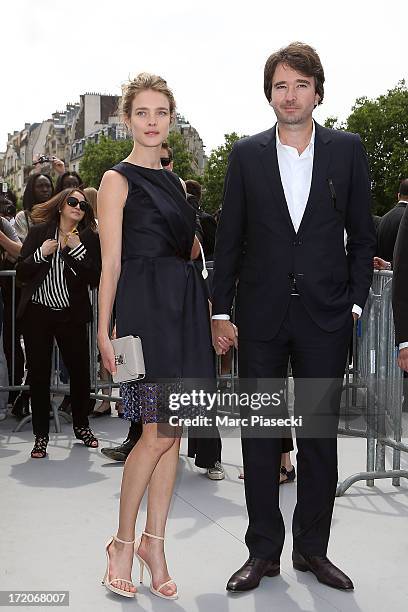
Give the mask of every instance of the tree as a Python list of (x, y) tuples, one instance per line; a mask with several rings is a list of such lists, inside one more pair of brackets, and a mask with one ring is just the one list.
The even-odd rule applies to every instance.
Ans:
[(382, 215), (394, 205), (400, 180), (408, 176), (408, 91), (404, 81), (400, 81), (396, 87), (374, 100), (370, 100), (364, 97), (357, 99), (351, 113), (346, 122), (346, 127), (350, 131), (359, 133), (366, 147), (369, 159), (372, 182), (372, 190), (376, 214)]
[(129, 155), (133, 146), (133, 141), (129, 139), (121, 140), (114, 140), (102, 135), (98, 143), (94, 143), (90, 142), (86, 144), (84, 154), (80, 163), (80, 173), (85, 185), (94, 187), (98, 189), (104, 173)]
[(229, 134), (225, 134), (225, 143), (212, 151), (205, 169), (203, 178), (204, 194), (203, 208), (209, 212), (214, 213), (222, 204), (224, 180), (227, 169), (228, 161), (228, 157), (232, 149), (234, 143), (241, 138), (237, 133), (234, 132)]
[[(114, 140), (102, 135), (98, 143), (90, 142), (86, 144), (84, 154), (80, 163), (80, 174), (84, 181), (85, 185), (94, 187), (98, 189), (103, 175), (106, 171), (129, 155), (133, 146), (133, 142), (131, 139), (119, 140)], [(169, 132), (168, 142), (173, 151), (174, 163), (174, 172), (184, 179), (201, 179), (196, 174), (193, 168), (193, 156), (188, 149), (185, 140), (181, 134), (176, 132)]]
[(199, 179), (194, 169), (194, 159), (192, 153), (188, 150), (186, 142), (183, 136), (179, 132), (171, 131), (168, 136), (167, 141), (173, 152), (173, 162), (174, 160), (173, 170), (178, 176), (185, 180), (190, 179)]
[(335, 116), (330, 116), (325, 120), (324, 125), (324, 127), (331, 129), (345, 129), (343, 125), (342, 125), (338, 122), (338, 118)]
[(386, 93), (373, 100), (363, 97), (357, 99), (348, 118), (344, 124), (339, 124), (337, 118), (329, 117), (325, 123), (326, 127), (334, 127), (347, 130), (359, 134), (366, 148), (369, 160), (374, 205), (373, 212), (379, 215), (385, 214), (395, 203), (397, 193), (400, 180), (408, 176), (408, 90), (404, 81), (400, 81), (397, 86)]

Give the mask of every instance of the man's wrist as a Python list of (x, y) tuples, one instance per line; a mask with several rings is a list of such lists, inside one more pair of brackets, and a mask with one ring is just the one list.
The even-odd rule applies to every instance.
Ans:
[(228, 321), (230, 320), (230, 316), (226, 314), (215, 314), (217, 315), (212, 315), (212, 320), (224, 320)]
[(352, 308), (352, 313), (356, 314), (358, 318), (360, 318), (362, 313), (362, 308), (356, 304), (354, 304)]

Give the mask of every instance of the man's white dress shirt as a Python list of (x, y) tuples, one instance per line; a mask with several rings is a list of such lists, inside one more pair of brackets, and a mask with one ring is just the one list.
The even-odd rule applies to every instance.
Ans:
[[(298, 232), (306, 207), (309, 196), (311, 186), (314, 154), (315, 132), (315, 124), (313, 120), (313, 126), (311, 138), (309, 143), (303, 152), (299, 155), (298, 150), (294, 147), (280, 143), (279, 132), (278, 125), (276, 128), (276, 145), (279, 170), (282, 184), (290, 216), (296, 233)], [(362, 309), (359, 305), (353, 305), (352, 312), (361, 317)], [(213, 319), (229, 320), (229, 315), (225, 314), (213, 315)]]

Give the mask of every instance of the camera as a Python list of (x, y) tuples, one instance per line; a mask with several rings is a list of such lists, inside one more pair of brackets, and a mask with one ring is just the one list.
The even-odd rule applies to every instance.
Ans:
[(51, 157), (45, 155), (41, 155), (38, 159), (37, 161), (33, 162), (33, 165), (41, 164), (46, 163), (52, 162), (52, 158), (49, 158)]

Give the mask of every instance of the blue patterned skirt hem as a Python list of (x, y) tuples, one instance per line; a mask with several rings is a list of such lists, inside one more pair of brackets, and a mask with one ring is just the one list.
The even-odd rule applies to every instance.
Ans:
[(167, 423), (172, 413), (169, 408), (169, 395), (173, 393), (181, 393), (182, 389), (182, 382), (160, 383), (132, 382), (120, 384), (120, 393), (123, 403), (124, 410), (123, 417), (133, 422), (140, 422), (144, 424), (155, 423)]

